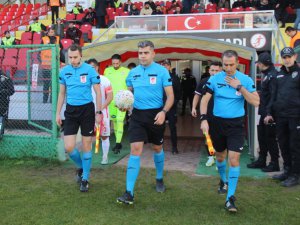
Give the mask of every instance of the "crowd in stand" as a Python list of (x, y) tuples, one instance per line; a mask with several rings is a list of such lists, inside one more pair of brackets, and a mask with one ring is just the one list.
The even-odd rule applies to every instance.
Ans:
[[(170, 1), (157, 1), (149, 0), (144, 3), (130, 0), (128, 0), (124, 3), (120, 0), (106, 0), (104, 1), (98, 1), (94, 2), (89, 10), (83, 11), (82, 6), (76, 3), (76, 4), (70, 13), (74, 14), (76, 16), (80, 14), (84, 14), (84, 18), (80, 18), (80, 22), (87, 22), (99, 28), (105, 28), (111, 24), (115, 16), (157, 15), (166, 14), (185, 14), (189, 13), (222, 12), (226, 12), (235, 11), (235, 9), (246, 10), (274, 10), (276, 19), (282, 22), (282, 27), (284, 27), (292, 8), (299, 9), (298, 2), (294, 0), (236, 0), (231, 6), (230, 0), (211, 0), (209, 4), (205, 5), (205, 0), (184, 0), (178, 1), (174, 0)], [(297, 19), (300, 20), (300, 13), (297, 13)]]

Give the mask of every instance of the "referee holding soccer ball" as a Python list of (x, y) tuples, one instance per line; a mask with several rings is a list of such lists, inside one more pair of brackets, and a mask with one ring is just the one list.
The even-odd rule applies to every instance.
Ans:
[[(128, 130), (131, 150), (131, 152), (127, 167), (126, 190), (124, 194), (116, 200), (118, 203), (129, 204), (133, 204), (134, 200), (134, 186), (138, 176), (140, 168), (140, 158), (143, 149), (144, 143), (150, 142), (154, 151), (153, 157), (156, 169), (156, 192), (164, 192), (165, 188), (163, 180), (164, 156), (164, 152), (162, 148), (166, 114), (172, 106), (174, 101), (174, 97), (171, 78), (168, 71), (162, 66), (154, 62), (155, 53), (154, 50), (154, 44), (150, 41), (145, 40), (138, 43), (138, 56), (140, 61), (140, 65), (131, 70), (126, 80), (129, 90), (134, 91), (134, 102), (132, 115)], [(165, 90), (167, 98), (164, 106), (163, 102), (163, 96)]]

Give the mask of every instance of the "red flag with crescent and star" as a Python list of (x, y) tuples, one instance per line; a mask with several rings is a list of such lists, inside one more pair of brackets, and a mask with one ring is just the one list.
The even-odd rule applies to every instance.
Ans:
[(197, 30), (219, 30), (220, 28), (220, 15), (216, 14), (212, 14), (214, 15), (199, 15), (179, 16), (168, 16), (168, 31), (178, 31)]

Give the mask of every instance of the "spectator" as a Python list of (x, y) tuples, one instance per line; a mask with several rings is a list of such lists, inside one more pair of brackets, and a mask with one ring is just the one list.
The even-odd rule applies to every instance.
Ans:
[(175, 14), (182, 14), (182, 11), (180, 7), (178, 5), (175, 9), (174, 15)]
[(290, 26), (289, 26), (285, 29), (285, 33), (290, 37), (291, 37), (290, 43), (290, 47), (293, 48), (295, 48), (300, 45), (300, 31), (299, 31), (294, 28)]
[(179, 6), (180, 7), (182, 6), (177, 2), (175, 1), (177, 0), (173, 0), (171, 5), (167, 10), (168, 12), (177, 9), (175, 8)]
[(244, 8), (245, 6), (244, 0), (238, 0), (234, 2), (232, 6), (232, 8), (235, 8), (240, 7)]
[(156, 4), (152, 1), (154, 0), (149, 0), (143, 4), (145, 5), (146, 3), (149, 4), (150, 8), (151, 6), (152, 11), (155, 11), (156, 9)]
[(83, 9), (81, 5), (80, 6), (79, 2), (76, 2), (75, 6), (73, 8), (71, 13), (75, 14), (76, 15), (81, 14), (79, 13), (83, 13)]
[(124, 2), (124, 11), (129, 12), (131, 11), (133, 4), (131, 1), (132, 0), (128, 0), (125, 4)]
[(184, 76), (181, 77), (181, 89), (183, 94), (182, 105), (182, 111), (181, 116), (185, 115), (185, 111), (187, 99), (189, 99), (190, 109), (191, 111), (192, 109), (192, 105), (194, 93), (196, 86), (196, 80), (194, 76), (192, 76), (191, 71), (188, 67), (184, 71)]
[(287, 0), (277, 0), (276, 4), (275, 5), (275, 17), (277, 21), (278, 24), (280, 19), (282, 22), (281, 28), (284, 28), (289, 15), (286, 10), (286, 8), (288, 5), (288, 4)]
[(260, 11), (267, 10), (274, 10), (274, 8), (270, 2), (268, 1), (270, 0), (260, 0), (257, 4), (256, 9)]
[(225, 8), (230, 9), (230, 2), (227, 0), (220, 0), (218, 4), (218, 8)]
[(185, 14), (191, 13), (191, 9), (193, 5), (193, 0), (183, 0), (182, 5), (183, 3), (183, 7), (182, 12)]
[(245, 3), (245, 8), (249, 7), (256, 8), (257, 3), (256, 0), (246, 0)]
[(47, 30), (46, 26), (37, 20), (40, 18), (36, 17), (33, 19), (33, 23), (29, 26), (29, 31), (36, 32), (42, 32)]
[(54, 16), (57, 19), (59, 16), (59, 9), (61, 2), (60, 4), (60, 0), (47, 0), (47, 5), (51, 7), (52, 20), (52, 24), (56, 23), (55, 22)]
[(15, 37), (12, 37), (9, 31), (8, 30), (4, 32), (5, 35), (6, 36), (2, 38), (1, 45), (8, 46), (16, 45)]
[(88, 12), (86, 12), (86, 13), (82, 20), (83, 23), (89, 23), (93, 26), (94, 25), (94, 21), (96, 17), (96, 15), (93, 9), (94, 8), (89, 7)]
[(75, 22), (73, 21), (69, 21), (68, 29), (66, 31), (66, 38), (71, 39), (73, 40), (75, 44), (79, 44), (80, 42), (80, 40), (82, 32), (76, 27), (75, 26)]
[(152, 10), (149, 4), (147, 2), (143, 5), (145, 6), (141, 9), (140, 14), (141, 15), (151, 15), (152, 14)]
[(53, 24), (52, 27), (54, 30), (56, 35), (60, 37), (60, 39), (63, 39), (65, 35), (64, 33), (65, 27), (65, 25), (63, 24), (61, 19), (59, 18), (56, 19), (56, 24)]
[(160, 5), (156, 6), (155, 12), (154, 10), (152, 14), (153, 15), (159, 15), (164, 14)]
[[(51, 50), (45, 50), (41, 51), (41, 63), (43, 79), (44, 84), (43, 85), (43, 103), (47, 103), (49, 97), (50, 91), (49, 89), (51, 85), (51, 77), (52, 59), (52, 55)], [(51, 27), (48, 31), (47, 35), (42, 38), (42, 44), (46, 44), (44, 45), (51, 44), (56, 44), (60, 46), (60, 48), (62, 48), (62, 44), (61, 44), (59, 36), (55, 36), (55, 30), (52, 28)]]
[(118, 8), (123, 6), (121, 0), (113, 0), (113, 8)]
[(133, 4), (132, 7), (131, 12), (130, 10), (129, 15), (140, 15), (140, 11), (137, 9), (136, 5)]
[(293, 6), (293, 7), (296, 11), (296, 16), (297, 16), (295, 21), (294, 22), (294, 27), (295, 29), (299, 29), (300, 19), (300, 1), (298, 0), (292, 0)]
[(196, 9), (199, 13), (204, 13), (205, 11), (205, 5), (204, 0), (200, 0), (199, 4), (198, 5), (196, 4), (198, 3), (195, 3), (195, 7), (197, 5), (198, 7), (194, 9)]
[(96, 1), (95, 5), (96, 19), (97, 25), (96, 23), (96, 28), (106, 28), (106, 26), (105, 17), (107, 13), (106, 14), (106, 9), (108, 5), (108, 2), (106, 1)]
[[(104, 2), (102, 3), (105, 4), (107, 7), (114, 8), (114, 4), (113, 0), (104, 0), (100, 2)], [(97, 3), (97, 0), (96, 1)]]

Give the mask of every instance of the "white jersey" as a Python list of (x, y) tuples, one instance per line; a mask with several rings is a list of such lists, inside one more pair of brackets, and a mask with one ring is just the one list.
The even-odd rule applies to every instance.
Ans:
[[(105, 76), (101, 75), (100, 76), (100, 82), (101, 80), (100, 84), (101, 98), (102, 103), (104, 103), (105, 102), (107, 97), (107, 93), (111, 92), (112, 91), (112, 87), (110, 81)], [(96, 107), (96, 95), (92, 87), (92, 92), (93, 100)], [(108, 108), (105, 109), (108, 110)]]
[[(101, 101), (103, 104), (106, 100), (108, 92), (112, 92), (112, 88), (111, 83), (109, 80), (109, 79), (102, 75), (100, 75), (100, 83), (101, 99), (102, 97)], [(102, 110), (103, 118), (103, 120), (101, 126), (101, 135), (104, 136), (109, 136), (110, 134), (110, 128), (109, 124), (110, 118), (108, 106)], [(96, 95), (92, 87), (92, 91), (93, 101), (96, 108)]]

